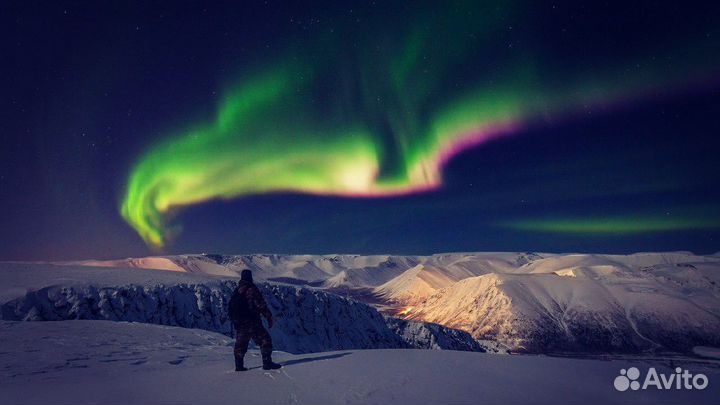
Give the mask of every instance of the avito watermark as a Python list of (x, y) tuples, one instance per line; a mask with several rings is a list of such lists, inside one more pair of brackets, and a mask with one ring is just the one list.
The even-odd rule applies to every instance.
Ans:
[(688, 370), (679, 367), (675, 368), (675, 372), (670, 374), (660, 373), (653, 367), (649, 368), (641, 384), (641, 374), (639, 369), (635, 367), (620, 370), (620, 375), (614, 379), (614, 386), (617, 391), (638, 390), (644, 390), (649, 388), (653, 388), (661, 390), (701, 390), (706, 388), (709, 383), (708, 377), (703, 374), (693, 374)]

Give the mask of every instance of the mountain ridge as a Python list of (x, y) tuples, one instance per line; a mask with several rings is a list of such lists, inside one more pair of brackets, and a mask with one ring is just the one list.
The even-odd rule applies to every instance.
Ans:
[(539, 353), (550, 352), (634, 352), (671, 351), (690, 352), (693, 345), (718, 345), (720, 333), (720, 256), (677, 252), (643, 252), (627, 255), (573, 253), (567, 254), (516, 252), (443, 253), (428, 256), (360, 255), (246, 255), (239, 256), (201, 255), (162, 256), (164, 260), (191, 273), (223, 274), (235, 278), (244, 267), (254, 270), (256, 278), (290, 282), (354, 298), (374, 306), (387, 315), (403, 319), (429, 322), (463, 330), (482, 340), (493, 340), (515, 351)]

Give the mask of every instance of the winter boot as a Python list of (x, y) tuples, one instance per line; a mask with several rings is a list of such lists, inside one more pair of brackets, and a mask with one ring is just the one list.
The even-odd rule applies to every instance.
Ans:
[(269, 370), (278, 369), (282, 367), (280, 364), (276, 363), (273, 362), (271, 358), (271, 353), (263, 353), (262, 356), (263, 364), (262, 368), (265, 370)]
[(239, 356), (235, 356), (235, 371), (247, 371), (248, 369), (244, 367), (244, 357)]

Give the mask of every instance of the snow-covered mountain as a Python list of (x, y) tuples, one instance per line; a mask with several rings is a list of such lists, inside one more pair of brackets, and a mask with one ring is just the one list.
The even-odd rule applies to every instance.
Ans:
[[(6, 264), (0, 267), (0, 281), (8, 280), (1, 285), (23, 284), (22, 279), (26, 279), (24, 292), (12, 300), (12, 292), (2, 294), (7, 301), (0, 302), (4, 320), (51, 321), (74, 319), (93, 319), (150, 323), (208, 330), (230, 335), (232, 331), (226, 312), (227, 303), (238, 281), (215, 278), (200, 279), (196, 276), (172, 273), (165, 274), (162, 281), (153, 280), (154, 272), (145, 270), (106, 269), (89, 267), (76, 268), (53, 266), (23, 266)], [(294, 353), (304, 353), (343, 349), (416, 348), (470, 350), (483, 351), (469, 334), (436, 325), (426, 325), (422, 322), (404, 322), (410, 326), (399, 328), (397, 323), (385, 318), (374, 308), (351, 299), (315, 289), (269, 283), (258, 283), (276, 319), (275, 326), (270, 330), (276, 349)], [(144, 272), (150, 281), (140, 282)], [(20, 292), (17, 286), (10, 291)], [(414, 333), (406, 333), (410, 328)]]
[[(628, 255), (523, 253), (452, 253), (427, 256), (293, 255), (245, 255), (241, 256), (201, 255), (164, 256), (159, 258), (127, 259), (135, 268), (147, 264), (172, 270), (179, 268), (193, 274), (236, 275), (244, 268), (253, 269), (257, 278), (311, 286), (369, 303), (387, 314), (410, 320), (432, 322), (471, 333), (475, 338), (494, 340), (516, 351), (545, 352), (644, 352), (650, 350), (667, 350), (687, 352), (695, 345), (717, 345), (720, 328), (720, 257), (695, 255), (689, 252), (643, 253)], [(92, 261), (93, 265), (119, 265), (123, 263)]]
[(666, 350), (690, 352), (695, 345), (720, 345), (720, 263), (700, 257), (684, 255), (615, 256), (571, 255), (539, 260), (523, 265), (517, 272), (488, 274), (464, 279), (438, 291), (413, 308), (406, 318), (434, 322), (470, 332), (477, 338), (496, 340), (517, 351), (542, 352), (584, 351), (595, 352), (636, 352), (650, 350)]

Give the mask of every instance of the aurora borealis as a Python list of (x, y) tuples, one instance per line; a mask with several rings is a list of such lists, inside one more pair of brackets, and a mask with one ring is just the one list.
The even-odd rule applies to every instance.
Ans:
[[(152, 6), (116, 10), (110, 6), (71, 10), (61, 6), (46, 12), (48, 22), (67, 15), (81, 20), (80, 30), (99, 30), (103, 39), (121, 37), (109, 48), (99, 39), (78, 47), (76, 59), (48, 58), (46, 62), (68, 85), (44, 88), (50, 102), (36, 109), (49, 118), (32, 128), (18, 117), (14, 125), (19, 141), (26, 126), (34, 135), (36, 148), (47, 155), (35, 161), (51, 205), (43, 230), (79, 218), (78, 238), (94, 227), (81, 206), (96, 212), (107, 232), (123, 236), (121, 252), (140, 250), (126, 224), (154, 251), (254, 250), (317, 253), (332, 251), (421, 253), (456, 250), (593, 250), (662, 249), (711, 249), (720, 234), (720, 209), (713, 181), (720, 180), (711, 150), (718, 145), (713, 117), (720, 75), (720, 30), (712, 21), (718, 7), (680, 9), (673, 4), (637, 3), (634, 8), (572, 1), (544, 5), (513, 2), (398, 3), (394, 4), (326, 4), (317, 8), (281, 4), (221, 5), (170, 10)], [(17, 11), (18, 38), (45, 38), (58, 32), (81, 45), (69, 21), (45, 28), (29, 23), (32, 8)], [(60, 177), (70, 156), (78, 157), (71, 169), (79, 183)], [(76, 61), (99, 61), (106, 70), (85, 77), (91, 66)], [(23, 197), (7, 197), (7, 203), (26, 211)], [(684, 23), (668, 28), (667, 19), (685, 15)], [(101, 251), (116, 252), (114, 248), (93, 237)], [(6, 160), (20, 162), (21, 147)], [(7, 176), (19, 185), (23, 176)]]
[[(306, 45), (309, 54), (297, 64), (282, 60), (268, 64), (267, 71), (245, 79), (221, 101), (215, 122), (197, 124), (152, 148), (133, 169), (121, 213), (149, 245), (161, 247), (166, 243), (169, 231), (166, 216), (170, 210), (215, 199), (229, 199), (253, 194), (273, 192), (295, 192), (356, 197), (389, 196), (434, 190), (442, 186), (443, 164), (462, 151), (504, 135), (511, 135), (539, 116), (551, 117), (598, 105), (611, 105), (694, 81), (688, 78), (687, 68), (653, 66), (641, 74), (625, 72), (615, 67), (631, 61), (618, 61), (595, 72), (595, 81), (590, 84), (570, 73), (562, 83), (545, 84), (543, 66), (525, 67), (526, 61), (509, 58), (498, 67), (497, 79), (487, 82), (485, 74), (466, 77), (460, 90), (446, 90), (452, 81), (452, 68), (493, 53), (473, 44), (472, 35), (493, 35), (498, 28), (464, 16), (498, 12), (492, 8), (461, 5), (431, 25), (423, 14), (415, 24), (388, 33), (390, 46), (374, 53), (363, 41), (347, 57), (361, 62), (355, 70), (335, 60), (325, 67), (322, 60), (329, 47), (340, 47), (345, 44), (328, 40), (319, 54), (314, 54), (314, 44)], [(340, 86), (339, 94), (327, 95), (322, 104), (308, 102), (320, 99), (324, 90), (334, 92)], [(711, 79), (710, 71), (699, 70), (700, 81)], [(607, 232), (623, 227), (599, 226)], [(434, 60), (426, 69), (424, 59)], [(384, 31), (373, 31), (380, 37)], [(562, 226), (545, 229), (567, 229)], [(448, 101), (437, 102), (438, 96)], [(577, 230), (598, 228), (589, 226)]]
[(687, 230), (720, 227), (720, 222), (705, 219), (671, 218), (658, 217), (654, 218), (632, 218), (623, 217), (619, 218), (607, 218), (589, 219), (585, 218), (550, 220), (535, 220), (514, 222), (506, 225), (511, 228), (528, 231), (583, 234), (609, 234), (642, 233), (658, 231)]
[(454, 155), (500, 136), (510, 135), (539, 114), (554, 114), (602, 102), (611, 103), (624, 95), (629, 98), (642, 89), (627, 89), (629, 95), (600, 88), (587, 93), (582, 89), (573, 89), (577, 98), (535, 93), (532, 84), (510, 92), (489, 88), (486, 93), (473, 94), (445, 108), (424, 123), (419, 120), (406, 123), (417, 132), (408, 133), (389, 131), (398, 143), (388, 152), (381, 138), (366, 122), (349, 120), (347, 129), (318, 122), (304, 123), (302, 118), (279, 123), (274, 117), (286, 117), (294, 112), (304, 110), (302, 97), (295, 94), (303, 85), (292, 71), (275, 72), (252, 79), (225, 99), (214, 123), (196, 126), (178, 137), (169, 139), (153, 149), (132, 171), (121, 213), (149, 244), (162, 248), (168, 233), (164, 217), (171, 209), (219, 198), (228, 199), (253, 194), (284, 191), (356, 197), (390, 196), (435, 190), (442, 185), (442, 168)]

